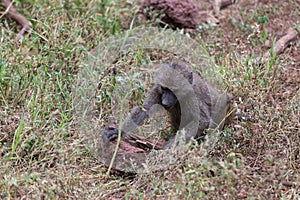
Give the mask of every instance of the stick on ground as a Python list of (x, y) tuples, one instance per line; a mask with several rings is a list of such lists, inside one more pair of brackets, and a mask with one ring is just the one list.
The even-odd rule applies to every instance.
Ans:
[[(285, 48), (289, 45), (290, 42), (296, 39), (298, 34), (297, 31), (292, 28), (289, 28), (286, 34), (277, 41), (275, 42), (274, 47), (274, 54), (278, 55), (283, 52)], [(269, 60), (271, 56), (269, 50), (263, 57), (262, 61), (265, 62), (269, 61)]]
[(225, 7), (234, 3), (234, 0), (215, 0), (215, 6), (214, 4), (215, 13), (218, 14), (221, 9)]
[(29, 30), (32, 25), (28, 20), (15, 9), (13, 5), (13, 1), (7, 0), (1, 0), (4, 4), (5, 8), (6, 6), (6, 11), (2, 14), (0, 18), (2, 18), (3, 15), (7, 15), (11, 18), (18, 22), (18, 23), (22, 25), (23, 28), (21, 30), (17, 35), (16, 38), (18, 41), (22, 39), (26, 31), (30, 31)]

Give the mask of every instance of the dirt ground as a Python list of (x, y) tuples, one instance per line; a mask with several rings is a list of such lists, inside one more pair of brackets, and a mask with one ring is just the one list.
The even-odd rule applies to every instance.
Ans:
[[(258, 0), (252, 1), (242, 0), (223, 8), (216, 14), (213, 10), (212, 1), (194, 1), (200, 12), (200, 25), (197, 30), (185, 29), (188, 34), (205, 47), (216, 63), (224, 69), (224, 79), (229, 92), (234, 95), (234, 102), (237, 108), (238, 116), (225, 128), (224, 133), (208, 159), (197, 155), (197, 150), (193, 150), (179, 161), (177, 166), (168, 166), (167, 170), (157, 173), (141, 173), (134, 177), (106, 176), (107, 168), (89, 151), (84, 136), (72, 127), (78, 122), (72, 116), (71, 88), (83, 57), (100, 41), (127, 29), (126, 19), (132, 20), (132, 11), (130, 1), (128, 10), (117, 7), (115, 1), (103, 1), (99, 6), (97, 1), (71, 1), (62, 7), (63, 1), (38, 3), (17, 1), (16, 8), (21, 11), (23, 5), (25, 16), (31, 18), (35, 32), (29, 36), (25, 35), (25, 42), (19, 46), (12, 42), (19, 28), (12, 19), (2, 20), (2, 34), (7, 38), (1, 40), (3, 64), (8, 70), (3, 70), (3, 77), (10, 81), (0, 79), (3, 89), (0, 95), (0, 137), (1, 173), (1, 198), (52, 198), (125, 199), (174, 199), (199, 198), (200, 194), (207, 199), (300, 199), (300, 36), (300, 0)], [(277, 40), (284, 36), (288, 28), (294, 28), (299, 34), (278, 57), (273, 57), (266, 63), (261, 63), (261, 59)], [(15, 77), (24, 77), (19, 82)], [(108, 102), (105, 109), (110, 110)], [(106, 79), (109, 85), (111, 79)], [(102, 125), (107, 122), (102, 119)], [(23, 137), (15, 138), (19, 134)]]
[[(297, 173), (300, 169), (300, 115), (299, 111), (300, 101), (300, 42), (298, 33), (298, 38), (291, 42), (282, 54), (278, 55), (277, 65), (283, 66), (274, 75), (268, 74), (263, 75), (253, 74), (251, 85), (240, 87), (233, 84), (228, 88), (234, 95), (240, 111), (244, 117), (228, 126), (235, 132), (231, 138), (220, 143), (219, 151), (214, 152), (211, 158), (221, 159), (232, 154), (234, 158), (242, 155), (243, 165), (242, 169), (236, 169), (237, 181), (234, 185), (238, 192), (235, 198), (242, 199), (257, 196), (268, 198), (278, 198), (280, 193), (296, 200), (295, 194), (300, 190), (300, 177)], [(213, 10), (212, 3), (195, 1), (204, 18), (200, 19), (205, 23), (200, 25), (200, 31), (185, 30), (197, 40), (205, 42), (210, 54), (220, 66), (230, 65), (232, 69), (248, 68), (258, 72), (268, 66), (260, 63), (264, 54), (272, 47), (272, 43), (284, 36), (289, 28), (293, 28), (299, 32), (300, 18), (299, 12), (300, 6), (300, 1), (288, 1), (267, 0), (263, 1), (240, 1), (224, 8), (217, 14)], [(231, 186), (219, 186), (225, 183), (217, 180), (213, 185), (219, 188), (218, 191), (224, 191), (217, 197), (227, 199), (228, 195), (226, 188)], [(263, 77), (270, 82), (265, 89), (258, 80)], [(238, 60), (245, 60), (248, 55), (252, 61), (246, 64)], [(298, 102), (298, 106), (290, 108), (291, 100)], [(211, 19), (218, 24), (212, 24), (206, 23)], [(240, 73), (241, 78), (246, 74)], [(246, 126), (249, 131), (244, 131)]]
[[(249, 186), (257, 189), (257, 193), (264, 194), (274, 195), (277, 187), (283, 193), (287, 194), (295, 189), (290, 188), (297, 182), (299, 192), (300, 176), (294, 173), (283, 172), (287, 169), (294, 169), (299, 172), (300, 168), (300, 158), (299, 154), (300, 146), (300, 125), (299, 121), (300, 117), (299, 109), (300, 103), (300, 53), (299, 48), (300, 42), (298, 33), (298, 38), (291, 43), (279, 57), (283, 65), (282, 70), (276, 78), (274, 87), (260, 92), (265, 92), (269, 93), (261, 100), (266, 105), (260, 106), (261, 112), (253, 115), (248, 111), (255, 108), (255, 102), (251, 103), (242, 108), (244, 113), (247, 113), (250, 119), (247, 123), (251, 130), (249, 135), (238, 133), (238, 127), (235, 139), (236, 141), (223, 146), (221, 152), (225, 152), (232, 148), (234, 144), (240, 144), (238, 152), (243, 155), (245, 164), (249, 170), (244, 171), (240, 175), (241, 180), (237, 186), (241, 192), (237, 196), (241, 198), (247, 198), (247, 192), (249, 192)], [(216, 57), (224, 55), (229, 61), (234, 68), (239, 68), (240, 63), (230, 61), (233, 52), (242, 58), (245, 55), (254, 55), (258, 57), (264, 54), (271, 46), (273, 40), (277, 40), (283, 36), (290, 27), (294, 27), (299, 32), (300, 15), (299, 17), (300, 1), (288, 1), (266, 0), (264, 1), (242, 1), (237, 4), (231, 5), (221, 10), (219, 17), (221, 33), (219, 38), (212, 34), (207, 33), (203, 33), (203, 40), (207, 41), (220, 42), (219, 49), (214, 52)], [(292, 98), (299, 102), (294, 113), (287, 111), (289, 108), (289, 103)], [(276, 120), (280, 121), (274, 116), (279, 113), (279, 118), (287, 115), (285, 124), (272, 126)], [(266, 177), (259, 187), (252, 183), (261, 182), (254, 177), (260, 176)], [(252, 98), (250, 94), (240, 97), (246, 101)], [(266, 128), (273, 133), (268, 135), (263, 133)], [(254, 42), (257, 38), (263, 38), (265, 33), (266, 40), (257, 40), (260, 42)], [(269, 123), (260, 123), (267, 118)], [(251, 26), (252, 32), (245, 26)], [(220, 60), (220, 64), (225, 61)], [(235, 94), (239, 93), (235, 90)]]

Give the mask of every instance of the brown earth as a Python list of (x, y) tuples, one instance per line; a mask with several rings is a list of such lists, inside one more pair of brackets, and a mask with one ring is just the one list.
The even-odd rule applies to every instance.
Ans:
[[(284, 35), (289, 28), (293, 28), (298, 31), (298, 38), (292, 42), (279, 57), (278, 61), (282, 67), (273, 78), (269, 77), (273, 82), (269, 87), (264, 89), (259, 85), (253, 85), (252, 87), (257, 89), (257, 93), (247, 92), (246, 86), (241, 96), (237, 95), (236, 100), (240, 99), (244, 102), (238, 104), (242, 111), (250, 119), (233, 123), (235, 134), (231, 141), (221, 147), (219, 154), (213, 156), (222, 157), (236, 145), (240, 145), (234, 153), (240, 153), (243, 157), (246, 170), (239, 171), (239, 179), (237, 187), (240, 192), (237, 196), (239, 198), (247, 198), (247, 193), (256, 192), (257, 195), (262, 195), (267, 198), (269, 197), (278, 198), (277, 194), (291, 194), (295, 189), (300, 191), (300, 176), (294, 173), (287, 173), (288, 169), (295, 172), (300, 170), (300, 158), (299, 154), (300, 142), (300, 115), (299, 111), (300, 101), (300, 47), (299, 32), (300, 14), (299, 16), (300, 5), (300, 1), (288, 1), (266, 0), (264, 1), (252, 1), (255, 3), (247, 3), (251, 1), (242, 1), (238, 4), (234, 4), (223, 9), (218, 16), (219, 22), (217, 30), (221, 32), (217, 36), (209, 31), (203, 31), (201, 34), (203, 40), (209, 43), (219, 43), (219, 50), (212, 49), (211, 53), (221, 65), (225, 62), (229, 62), (233, 68), (239, 69), (241, 64), (235, 59), (243, 58), (247, 55), (251, 55), (255, 58), (261, 58), (271, 46), (272, 41), (276, 41)], [(292, 98), (299, 102), (298, 106), (293, 112), (289, 109)], [(244, 66), (245, 67), (263, 68), (267, 65)], [(250, 127), (250, 132), (245, 134), (242, 127)], [(231, 88), (234, 95), (239, 93), (236, 88)], [(260, 93), (267, 94), (258, 101)], [(284, 125), (279, 123), (284, 117)], [(258, 109), (258, 112), (250, 112), (254, 109)], [(262, 183), (259, 177), (263, 177)], [(223, 57), (228, 60), (224, 62)], [(267, 128), (268, 134), (265, 133)]]
[[(218, 14), (214, 13), (212, 3), (195, 1), (199, 3), (195, 6), (202, 10), (199, 19), (202, 23), (199, 30), (185, 30), (199, 41), (204, 41), (209, 52), (220, 66), (231, 66), (230, 73), (245, 68), (249, 68), (256, 72), (250, 77), (252, 81), (244, 85), (234, 84), (236, 74), (232, 74), (232, 83), (229, 83), (229, 89), (234, 96), (242, 117), (235, 120), (227, 127), (234, 131), (229, 139), (224, 138), (220, 143), (219, 149), (211, 155), (211, 159), (225, 160), (228, 158), (237, 159), (240, 155), (244, 165), (239, 169), (233, 169), (237, 177), (234, 186), (228, 185), (226, 181), (215, 176), (216, 171), (212, 169), (211, 173), (210, 186), (217, 188), (217, 191), (207, 191), (212, 197), (221, 199), (229, 199), (227, 191), (230, 187), (235, 187), (238, 192), (235, 197), (241, 199), (261, 196), (267, 199), (280, 199), (279, 194), (284, 194), (291, 199), (297, 199), (293, 194), (299, 194), (300, 188), (300, 124), (299, 120), (300, 94), (300, 41), (299, 37), (289, 45), (276, 61), (278, 68), (274, 74), (259, 74), (269, 65), (241, 62), (248, 56), (255, 60), (261, 58), (270, 47), (272, 43), (282, 37), (291, 26), (299, 33), (300, 25), (300, 0), (281, 1), (277, 0), (270, 0), (252, 1), (242, 0), (238, 3), (222, 8)], [(0, 121), (0, 141), (4, 142), (17, 130), (20, 119), (20, 115), (14, 115), (10, 117), (8, 113), (1, 112), (3, 117)], [(84, 174), (85, 180), (93, 186), (102, 181), (96, 176), (99, 172), (99, 163), (95, 163), (95, 169), (86, 167), (84, 162), (78, 161), (77, 166), (83, 167), (79, 174)], [(143, 189), (144, 194), (151, 193), (151, 185), (147, 187), (141, 174), (130, 186)], [(176, 179), (183, 172), (177, 169), (165, 173), (169, 175), (170, 179)], [(111, 192), (110, 198), (121, 197), (131, 189), (127, 188), (116, 193)], [(291, 104), (291, 100), (299, 102), (296, 106)], [(243, 78), (246, 74), (235, 72)], [(265, 86), (261, 80), (270, 81)], [(4, 156), (3, 148), (0, 152)], [(72, 147), (68, 151), (72, 151)]]
[[(190, 29), (184, 30), (198, 41), (204, 41), (210, 54), (220, 66), (230, 65), (233, 72), (242, 68), (248, 68), (253, 70), (250, 85), (241, 85), (229, 84), (229, 88), (234, 96), (242, 117), (234, 121), (229, 127), (234, 131), (229, 141), (225, 139), (220, 144), (219, 150), (212, 154), (212, 159), (225, 159), (232, 156), (242, 155), (243, 168), (235, 171), (237, 178), (235, 187), (237, 191), (236, 198), (241, 199), (257, 196), (268, 198), (279, 198), (278, 194), (283, 194), (296, 199), (295, 190), (300, 192), (300, 176), (296, 172), (300, 173), (300, 157), (299, 153), (300, 143), (300, 115), (299, 111), (300, 101), (300, 42), (299, 37), (300, 17), (300, 1), (283, 1), (273, 0), (251, 1), (244, 0), (221, 9), (217, 14), (212, 4), (205, 1), (194, 1), (199, 12), (199, 17), (200, 28), (196, 30)], [(294, 28), (298, 33), (298, 37), (289, 44), (276, 60), (270, 60), (266, 63), (261, 63), (261, 59), (274, 43), (284, 36), (289, 28)], [(209, 185), (217, 187), (219, 192), (223, 190), (224, 193), (218, 195), (218, 198), (228, 198), (226, 191), (230, 186), (222, 185), (222, 180), (214, 180)], [(280, 67), (272, 73), (260, 74), (259, 72), (271, 67), (273, 61)], [(299, 105), (291, 109), (290, 104), (291, 100), (298, 101)], [(260, 79), (267, 81), (266, 87), (261, 85)], [(246, 63), (241, 62), (248, 57), (250, 61)], [(176, 176), (176, 171), (170, 173)], [(242, 78), (246, 74), (240, 74)], [(231, 75), (233, 80), (235, 75)]]

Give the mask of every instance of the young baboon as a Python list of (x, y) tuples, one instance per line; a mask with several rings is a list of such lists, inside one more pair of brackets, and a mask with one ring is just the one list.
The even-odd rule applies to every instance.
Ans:
[[(185, 129), (185, 138), (187, 143), (192, 138), (199, 139), (204, 137), (204, 130), (208, 128), (223, 128), (223, 123), (222, 122), (225, 117), (228, 107), (231, 98), (226, 94), (222, 94), (215, 88), (210, 85), (199, 75), (193, 72), (191, 68), (185, 63), (181, 61), (176, 61), (161, 65), (159, 72), (156, 74), (153, 88), (149, 92), (141, 108), (135, 106), (131, 112), (124, 120), (121, 131), (122, 137), (142, 124), (142, 123), (149, 115), (154, 105), (158, 105), (167, 110), (171, 125), (174, 133), (164, 147), (165, 148), (169, 148), (174, 142), (176, 133), (178, 130)], [(111, 141), (116, 139), (118, 136), (118, 128), (106, 128), (103, 133), (106, 138)]]

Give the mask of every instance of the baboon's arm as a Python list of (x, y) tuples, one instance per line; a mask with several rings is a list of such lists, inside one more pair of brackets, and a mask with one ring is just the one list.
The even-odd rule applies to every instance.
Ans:
[[(149, 92), (146, 99), (145, 99), (143, 104), (142, 104), (141, 108), (137, 106), (133, 108), (129, 115), (125, 118), (122, 124), (121, 129), (121, 135), (123, 136), (132, 131), (143, 123), (144, 120), (148, 117), (152, 106), (156, 104), (160, 104), (161, 106), (161, 97), (160, 90), (159, 86), (154, 86)], [(118, 128), (106, 128), (103, 133), (103, 135), (111, 141), (115, 140), (118, 136)]]
[(154, 86), (149, 92), (146, 99), (145, 99), (143, 104), (142, 104), (141, 108), (137, 106), (132, 109), (131, 113), (127, 116), (122, 124), (122, 132), (123, 134), (129, 132), (133, 130), (138, 126), (142, 124), (145, 119), (148, 118), (150, 111), (153, 105), (158, 104), (162, 105), (161, 104), (161, 97), (160, 90), (159, 86)]

